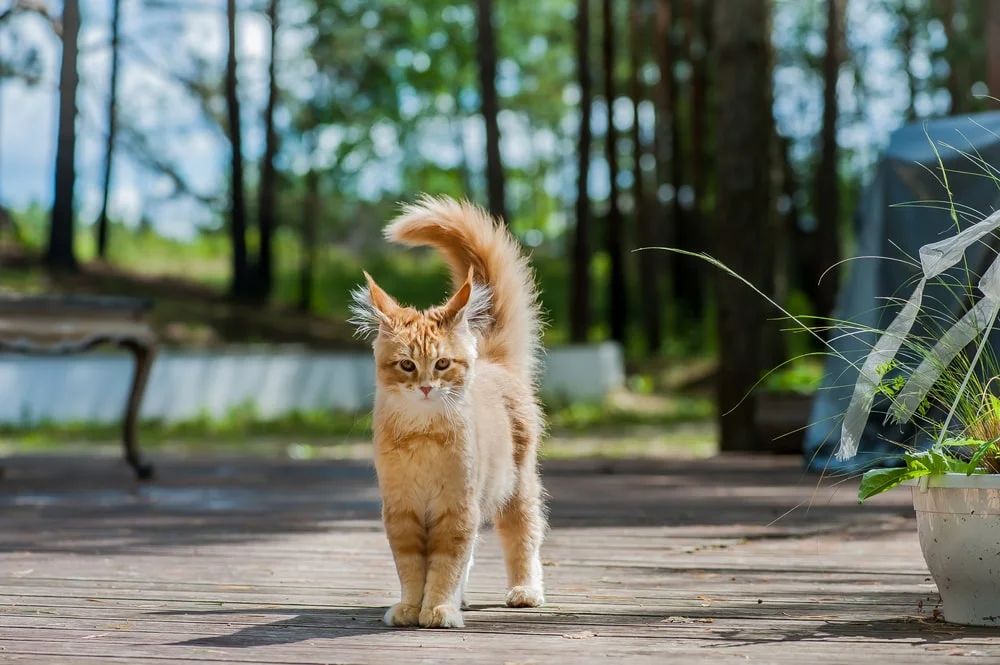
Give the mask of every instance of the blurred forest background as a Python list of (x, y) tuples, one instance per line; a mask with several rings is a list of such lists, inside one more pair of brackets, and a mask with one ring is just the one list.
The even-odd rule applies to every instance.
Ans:
[[(0, 0), (0, 289), (19, 291), (115, 292), (156, 298), (154, 318), (166, 342), (191, 346), (234, 342), (305, 343), (322, 349), (356, 346), (344, 322), (348, 293), (365, 266), (391, 293), (416, 306), (441, 300), (445, 283), (443, 266), (427, 254), (390, 252), (379, 233), (398, 205), (422, 192), (467, 196), (501, 216), (533, 254), (551, 323), (548, 344), (617, 339), (637, 376), (677, 358), (707, 358), (719, 377), (720, 405), (735, 406), (762, 371), (808, 349), (760, 322), (773, 313), (746, 288), (692, 259), (638, 247), (671, 246), (717, 256), (796, 313), (830, 314), (839, 274), (818, 277), (851, 249), (853, 211), (861, 188), (890, 132), (908, 120), (988, 109), (987, 93), (1000, 90), (1000, 0), (90, 0)], [(748, 414), (723, 421), (723, 447), (743, 448)]]

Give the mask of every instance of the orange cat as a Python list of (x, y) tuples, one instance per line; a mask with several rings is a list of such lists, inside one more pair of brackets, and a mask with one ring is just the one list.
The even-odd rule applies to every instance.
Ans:
[(463, 627), (464, 588), (471, 568), (478, 529), (488, 520), (495, 524), (505, 555), (508, 583), (507, 606), (534, 607), (544, 603), (540, 547), (546, 526), (536, 459), (543, 423), (535, 392), (540, 350), (540, 321), (532, 270), (507, 230), (476, 206), (447, 199), (424, 197), (385, 229), (386, 238), (410, 246), (432, 245), (448, 261), (457, 292), (443, 305), (422, 311), (400, 305), (365, 273), (368, 285), (354, 292), (353, 320), (362, 334), (375, 334), (376, 388), (374, 412), (375, 463), (383, 502), (383, 518), (401, 586), (401, 601), (387, 610), (383, 621), (390, 626)]

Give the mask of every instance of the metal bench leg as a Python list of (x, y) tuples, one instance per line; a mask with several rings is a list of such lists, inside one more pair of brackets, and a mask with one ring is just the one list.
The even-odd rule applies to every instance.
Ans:
[(134, 470), (138, 479), (142, 480), (149, 479), (153, 476), (153, 469), (152, 465), (143, 461), (138, 448), (138, 425), (139, 413), (148, 378), (155, 356), (155, 345), (132, 341), (122, 342), (122, 346), (132, 352), (135, 360), (135, 366), (132, 384), (125, 415), (123, 436), (124, 456), (127, 462)]

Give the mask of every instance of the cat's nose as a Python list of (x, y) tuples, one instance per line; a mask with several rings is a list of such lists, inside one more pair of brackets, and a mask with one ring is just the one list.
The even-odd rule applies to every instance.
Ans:
[(430, 391), (432, 390), (432, 386), (419, 386), (420, 389), (426, 397), (429, 396)]

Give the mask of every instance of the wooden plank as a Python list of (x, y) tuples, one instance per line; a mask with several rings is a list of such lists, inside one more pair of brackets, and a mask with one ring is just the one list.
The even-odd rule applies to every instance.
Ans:
[[(323, 461), (308, 464), (235, 459), (165, 460), (163, 479), (147, 490), (83, 458), (48, 456), (41, 471), (36, 457), (11, 459), (12, 473), (0, 487), (0, 661), (38, 665), (54, 663), (383, 663), (387, 662), (498, 663), (698, 662), (839, 663), (864, 655), (875, 663), (937, 663), (944, 656), (963, 656), (963, 662), (996, 663), (1000, 658), (1000, 637), (995, 630), (950, 626), (934, 620), (940, 602), (922, 559), (905, 491), (858, 508), (850, 488), (816, 490), (815, 478), (801, 478), (796, 459), (722, 458), (701, 463), (661, 461), (547, 462), (545, 483), (552, 494), (552, 529), (544, 549), (549, 605), (532, 611), (501, 608), (505, 570), (495, 534), (484, 532), (469, 592), (475, 609), (466, 613), (467, 628), (457, 631), (393, 630), (380, 625), (381, 612), (398, 594), (390, 553), (378, 519), (377, 495), (368, 463)], [(780, 518), (788, 509), (801, 504), (810, 508)]]

